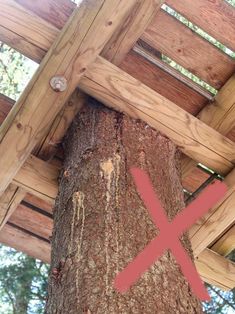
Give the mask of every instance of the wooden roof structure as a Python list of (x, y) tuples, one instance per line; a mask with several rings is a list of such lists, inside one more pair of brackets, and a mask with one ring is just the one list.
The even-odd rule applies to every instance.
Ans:
[[(52, 209), (58, 186), (57, 180), (61, 163), (60, 143), (73, 118), (89, 95), (110, 107), (145, 121), (153, 127), (164, 133), (178, 145), (184, 154), (182, 165), (182, 182), (186, 191), (193, 192), (210, 179), (210, 174), (198, 166), (199, 162), (223, 177), (228, 187), (226, 197), (189, 230), (196, 262), (196, 266), (203, 280), (226, 290), (235, 288), (235, 264), (225, 256), (235, 248), (235, 60), (161, 8), (162, 0), (83, 0), (79, 7), (69, 0), (0, 0), (0, 40), (40, 64), (38, 70), (16, 104), (4, 95), (0, 96), (0, 242), (46, 262), (50, 262), (50, 237), (53, 223)], [(224, 0), (199, 0), (195, 1), (181, 0), (165, 0), (166, 4), (230, 49), (235, 51), (235, 9)], [(216, 97), (160, 60), (162, 54), (170, 58), (219, 91)], [(51, 78), (59, 75), (67, 79), (67, 89), (63, 92), (57, 92), (50, 87)]]

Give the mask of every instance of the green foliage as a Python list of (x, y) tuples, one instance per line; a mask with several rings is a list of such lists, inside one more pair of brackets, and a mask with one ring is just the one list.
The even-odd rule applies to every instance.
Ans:
[(233, 6), (235, 6), (235, 0), (224, 0), (226, 1)]
[(47, 288), (47, 281), (49, 266), (26, 255), (8, 247), (0, 246), (0, 314), (39, 314), (43, 313), (43, 309), (45, 304)]
[(0, 76), (1, 80), (0, 89), (0, 93), (1, 93), (15, 100), (17, 100), (19, 96), (24, 89), (28, 82), (31, 78), (37, 67), (37, 64), (32, 61), (10, 47), (0, 42)]

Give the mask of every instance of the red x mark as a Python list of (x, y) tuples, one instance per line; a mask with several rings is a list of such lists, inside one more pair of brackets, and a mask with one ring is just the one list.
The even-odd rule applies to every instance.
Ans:
[(135, 283), (142, 274), (163, 254), (165, 250), (170, 249), (181, 267), (183, 273), (197, 296), (202, 300), (210, 300), (208, 293), (201, 280), (194, 265), (182, 246), (179, 239), (183, 232), (187, 230), (193, 224), (225, 195), (227, 188), (225, 184), (219, 181), (208, 187), (202, 192), (198, 198), (177, 215), (173, 221), (169, 222), (161, 205), (158, 198), (155, 194), (150, 180), (148, 176), (143, 170), (136, 168), (132, 168), (131, 173), (134, 179), (138, 191), (146, 206), (153, 221), (160, 231), (159, 235), (151, 241), (139, 255), (121, 272), (117, 276), (114, 284), (116, 289), (121, 292), (128, 290), (131, 285)]

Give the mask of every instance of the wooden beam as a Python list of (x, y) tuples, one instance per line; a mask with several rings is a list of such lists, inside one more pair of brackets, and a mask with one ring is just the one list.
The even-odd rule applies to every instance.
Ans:
[[(0, 163), (5, 165), (0, 170), (1, 183), (0, 188), (0, 194), (2, 194), (10, 183), (36, 144), (43, 136), (47, 129), (77, 86), (87, 67), (101, 51), (113, 33), (125, 20), (133, 6), (134, 1), (118, 1), (112, 2), (101, 0), (95, 2), (88, 0), (82, 2), (79, 8), (74, 13), (58, 38), (52, 46), (37, 72), (10, 113), (0, 129)], [(49, 84), (51, 78), (57, 75), (63, 75), (67, 80), (67, 88), (65, 92), (58, 93), (51, 88)]]
[(9, 112), (13, 106), (15, 102), (13, 100), (6, 96), (2, 94), (0, 94), (0, 125), (1, 125)]
[(162, 10), (160, 10), (155, 17), (150, 25), (141, 37), (146, 43), (165, 55), (169, 57), (182, 66), (212, 86), (218, 89), (225, 83), (234, 72), (235, 68), (235, 61), (230, 57), (216, 47), (194, 32), (185, 25), (169, 14)]
[(166, 0), (166, 3), (198, 26), (222, 43), (233, 50), (235, 50), (235, 36), (234, 27), (235, 11), (233, 7), (227, 2), (223, 0), (209, 1), (211, 0), (199, 0), (195, 1), (181, 0)]
[(14, 48), (19, 48), (25, 41), (26, 43), (27, 56), (32, 53), (37, 60), (41, 58), (45, 55), (45, 51), (47, 51), (58, 35), (58, 31), (55, 26), (52, 25), (32, 12), (23, 8), (13, 0), (1, 0), (0, 7), (0, 38), (6, 43), (10, 45), (12, 42)]
[(224, 290), (232, 290), (235, 286), (235, 263), (234, 263), (209, 249), (205, 249), (199, 256), (195, 261), (196, 267), (203, 280), (208, 283), (218, 287)]
[(135, 5), (131, 13), (128, 18), (122, 26), (112, 37), (100, 55), (115, 65), (119, 65), (123, 61), (125, 57), (135, 44), (139, 38), (152, 21), (155, 16), (159, 10), (164, 0), (159, 0), (155, 1), (149, 0), (137, 0)]
[[(27, 47), (28, 31), (23, 27), (17, 28), (19, 16), (24, 21), (30, 13), (28, 10), (33, 11), (31, 18), (33, 22), (30, 32), (32, 37), (37, 37), (38, 45), (44, 52), (36, 57), (36, 61), (40, 60), (50, 45), (45, 46), (45, 39), (41, 40), (37, 35), (37, 31), (42, 27), (45, 31), (44, 38), (52, 44), (52, 40), (55, 36), (55, 29), (50, 27), (47, 23), (52, 24), (58, 28), (62, 27), (75, 7), (74, 3), (68, 1), (62, 0), (58, 3), (53, 0), (46, 1), (43, 7), (41, 2), (37, 1), (32, 5), (28, 1), (22, 0), (7, 2), (9, 1), (3, 1), (3, 11), (0, 15), (3, 14), (3, 20), (7, 18), (4, 12), (13, 8), (13, 12), (19, 12), (12, 15), (12, 22), (9, 27), (6, 20), (6, 25), (13, 30), (13, 33), (25, 39), (25, 45), (21, 45)], [(137, 0), (130, 15), (123, 25), (114, 34), (103, 50), (102, 55), (116, 64), (119, 64), (149, 24), (156, 13), (159, 9), (162, 1), (160, 0), (155, 1), (149, 0)], [(63, 136), (72, 119), (72, 112), (75, 116), (84, 101), (84, 95), (77, 95), (77, 99), (74, 106), (71, 107), (71, 101), (57, 117), (54, 122), (51, 129), (48, 134), (46, 139), (43, 139), (37, 146), (33, 152), (43, 159), (49, 159), (55, 148), (54, 144), (59, 142)], [(15, 39), (7, 43), (13, 45), (19, 41)], [(34, 52), (34, 47), (35, 43), (31, 41), (32, 48), (31, 51)], [(35, 59), (33, 53), (30, 57)], [(57, 17), (55, 21), (54, 17), (55, 13)], [(39, 148), (42, 151), (38, 154)]]
[(15, 211), (8, 221), (10, 223), (20, 227), (36, 235), (49, 241), (50, 238), (52, 234), (53, 222), (52, 218), (49, 217), (38, 211), (38, 212), (22, 204), (20, 204)]
[[(220, 133), (227, 136), (235, 127), (235, 91), (234, 93), (235, 87), (235, 73), (226, 83), (215, 98), (214, 102), (209, 104), (200, 111), (198, 118), (203, 122), (215, 129)], [(196, 163), (191, 159), (184, 157), (182, 164), (182, 169), (183, 177), (189, 176), (196, 167)], [(231, 139), (235, 141), (235, 137)]]
[(10, 217), (14, 212), (25, 196), (26, 192), (24, 190), (13, 184), (11, 184), (0, 198), (0, 230), (2, 229)]
[[(235, 285), (234, 275), (235, 273), (235, 264), (221, 256), (208, 249), (201, 254), (195, 262), (198, 271), (203, 280), (209, 283), (219, 287), (225, 290), (231, 290)], [(7, 224), (0, 233), (0, 242), (4, 244), (14, 248), (19, 251), (21, 251), (33, 257), (41, 260), (47, 263), (50, 263), (50, 250), (51, 248), (49, 243), (35, 237), (16, 228), (11, 225)]]
[(221, 202), (210, 210), (209, 213), (200, 220), (191, 228), (189, 233), (194, 253), (195, 256), (197, 256), (207, 247), (219, 237), (221, 233), (222, 233), (234, 223), (235, 219), (234, 205), (235, 203), (235, 192), (233, 192)]
[(14, 184), (22, 188), (26, 191), (46, 201), (51, 204), (54, 204), (54, 200), (58, 192), (58, 182), (57, 182), (59, 175), (59, 168), (36, 157), (31, 155), (22, 166), (19, 171), (14, 178), (13, 181)]
[(29, 234), (11, 225), (7, 224), (6, 224), (2, 230), (0, 232), (0, 242), (17, 250), (17, 251), (21, 251), (28, 255), (40, 260), (41, 260), (46, 263), (50, 263), (50, 253), (51, 249), (50, 247), (50, 243), (43, 241), (35, 236)]
[(210, 248), (219, 254), (225, 256), (232, 252), (235, 248), (235, 225), (233, 225), (217, 242)]
[(154, 65), (146, 59), (138, 54), (134, 51), (131, 51), (125, 58), (121, 64), (120, 68), (132, 76), (140, 81), (160, 94), (173, 102), (177, 105), (193, 115), (197, 114), (207, 102), (206, 98), (201, 95), (185, 84), (181, 82), (175, 77), (173, 75), (169, 75), (166, 71), (161, 69), (157, 66)]
[(167, 99), (152, 90), (120, 69), (105, 60), (101, 57), (97, 57), (96, 61), (91, 65), (85, 75), (81, 80), (79, 85), (82, 90), (96, 98), (108, 106), (130, 115), (134, 118), (138, 118), (143, 120), (151, 126), (157, 129), (165, 134), (175, 142), (181, 149), (186, 154), (197, 161), (203, 163), (209, 167), (215, 169), (220, 172), (227, 172), (233, 168), (235, 157), (235, 144), (218, 133), (188, 113), (183, 110)]

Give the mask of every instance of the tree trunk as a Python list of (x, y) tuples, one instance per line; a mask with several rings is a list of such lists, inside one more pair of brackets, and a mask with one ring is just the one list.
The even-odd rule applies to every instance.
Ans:
[[(54, 213), (54, 229), (52, 241), (52, 268), (49, 283), (49, 295), (46, 307), (46, 313), (51, 314), (125, 314), (141, 314), (202, 313), (200, 302), (195, 298), (190, 289), (172, 255), (168, 251), (124, 294), (118, 293), (113, 286), (115, 276), (157, 235), (157, 231), (137, 191), (129, 170), (133, 166), (143, 169), (150, 175), (155, 190), (170, 219), (174, 217), (184, 206), (182, 187), (180, 182), (179, 169), (179, 153), (171, 141), (139, 120), (134, 120), (122, 114), (108, 109), (92, 100), (78, 115), (68, 133), (65, 142), (65, 157), (64, 168), (60, 181), (59, 190)], [(182, 242), (188, 253), (192, 256), (188, 237), (184, 235)]]

